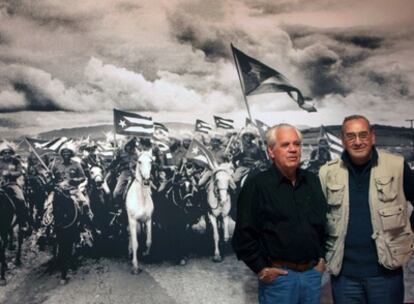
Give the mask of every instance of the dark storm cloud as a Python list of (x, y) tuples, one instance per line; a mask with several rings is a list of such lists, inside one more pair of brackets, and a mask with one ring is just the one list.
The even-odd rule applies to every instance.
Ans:
[(410, 91), (410, 84), (408, 80), (404, 75), (398, 74), (392, 72), (386, 73), (381, 73), (377, 71), (367, 71), (365, 74), (367, 78), (371, 82), (378, 87), (379, 90), (385, 90), (393, 93), (393, 95), (405, 98), (409, 97), (413, 97)]
[(180, 43), (190, 45), (197, 50), (201, 50), (209, 61), (215, 61), (222, 58), (231, 58), (229, 44), (236, 39), (247, 35), (241, 30), (220, 22), (225, 21), (226, 13), (224, 4), (218, 1), (213, 1), (209, 3), (201, 1), (194, 2), (185, 2), (175, 9), (168, 12), (167, 17), (170, 28), (170, 35)]
[[(387, 50), (388, 46), (387, 39), (391, 39), (385, 34), (369, 34), (367, 29), (320, 29), (311, 27), (299, 26), (284, 26), (284, 28), (291, 38), (293, 46), (300, 50), (301, 56), (299, 56), (295, 62), (304, 73), (308, 81), (309, 87), (313, 96), (320, 98), (330, 94), (337, 94), (345, 96), (355, 90), (359, 90), (362, 88), (349, 79), (355, 76), (372, 75), (372, 73), (368, 73), (363, 66), (366, 61)], [(368, 81), (376, 82), (375, 77), (368, 77)], [(369, 69), (375, 69), (375, 66), (370, 66)], [(381, 73), (375, 73), (377, 76)]]
[(44, 95), (29, 84), (20, 82), (13, 83), (14, 90), (19, 93), (22, 93), (25, 97), (27, 104), (24, 110), (47, 111), (51, 111), (64, 110), (54, 103), (54, 101)]
[[(338, 65), (338, 58), (335, 58), (327, 56), (325, 57), (322, 56), (308, 61), (302, 64), (301, 67), (304, 71), (306, 78), (310, 80), (309, 84), (309, 88), (313, 97), (321, 98), (329, 94), (339, 94), (345, 96), (352, 91), (341, 79), (341, 75), (333, 71), (332, 67)], [(338, 70), (338, 68), (334, 68), (334, 70)]]
[(168, 19), (171, 26), (171, 34), (178, 42), (191, 45), (195, 49), (203, 51), (207, 58), (213, 61), (222, 58), (229, 58), (230, 55), (229, 50), (229, 41), (231, 41), (231, 35), (224, 29), (218, 28), (211, 24), (210, 23), (208, 33), (205, 32), (200, 25), (199, 20), (195, 20), (184, 13), (177, 11), (171, 14), (170, 14)]
[(336, 35), (334, 36), (337, 41), (352, 44), (358, 47), (370, 49), (375, 50), (373, 49), (377, 49), (381, 47), (384, 40), (384, 38), (376, 36), (360, 35), (348, 35), (345, 34), (341, 35)]

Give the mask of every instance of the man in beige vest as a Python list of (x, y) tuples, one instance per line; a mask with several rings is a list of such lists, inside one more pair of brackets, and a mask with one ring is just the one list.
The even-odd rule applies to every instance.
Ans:
[(345, 150), (341, 158), (329, 162), (322, 167), (319, 172), (322, 188), (328, 203), (327, 226), (326, 259), (331, 276), (331, 285), (335, 303), (403, 303), (404, 291), (402, 265), (410, 259), (414, 248), (414, 239), (407, 208), (407, 200), (414, 203), (414, 175), (402, 157), (375, 149), (375, 134), (367, 118), (359, 115), (345, 117), (342, 127), (342, 141)]

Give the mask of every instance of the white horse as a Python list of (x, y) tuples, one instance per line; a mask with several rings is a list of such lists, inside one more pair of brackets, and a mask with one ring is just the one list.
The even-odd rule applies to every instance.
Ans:
[(222, 226), (223, 232), (224, 242), (228, 242), (230, 238), (230, 231), (229, 227), (232, 221), (229, 215), (231, 207), (231, 200), (229, 191), (230, 187), (234, 190), (236, 186), (233, 179), (233, 170), (231, 164), (223, 163), (213, 171), (208, 187), (207, 200), (210, 208), (208, 212), (208, 216), (213, 229), (214, 247), (214, 253), (213, 262), (222, 262), (222, 257), (220, 253), (219, 246), (220, 237), (219, 230), (219, 226)]
[(128, 190), (126, 197), (126, 208), (128, 217), (130, 237), (130, 242), (129, 246), (132, 251), (132, 265), (133, 263), (132, 273), (137, 274), (141, 271), (139, 267), (137, 258), (138, 244), (137, 234), (145, 225), (146, 237), (146, 249), (143, 254), (148, 255), (150, 251), (152, 242), (152, 218), (154, 206), (151, 196), (150, 179), (151, 167), (153, 159), (152, 156), (152, 151), (138, 151), (138, 159), (135, 171), (135, 178), (132, 182)]

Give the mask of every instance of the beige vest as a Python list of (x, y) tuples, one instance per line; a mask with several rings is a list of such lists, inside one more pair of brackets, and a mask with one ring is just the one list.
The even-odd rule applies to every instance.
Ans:
[[(369, 203), (373, 233), (372, 237), (375, 241), (378, 254), (378, 263), (389, 269), (395, 269), (407, 262), (410, 258), (414, 250), (414, 237), (410, 225), (407, 204), (403, 189), (403, 171), (404, 161), (403, 157), (380, 151), (378, 151), (378, 164), (372, 167), (369, 186)], [(336, 276), (341, 270), (344, 251), (344, 246), (349, 216), (349, 198), (348, 171), (342, 160), (336, 159), (321, 167), (319, 174), (323, 191), (328, 202), (327, 227), (326, 258), (329, 271)]]

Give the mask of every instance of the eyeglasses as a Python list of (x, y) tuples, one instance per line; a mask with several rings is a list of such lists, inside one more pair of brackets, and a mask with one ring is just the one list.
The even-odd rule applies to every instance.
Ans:
[(370, 135), (370, 132), (368, 131), (360, 131), (362, 132), (355, 133), (353, 132), (347, 133), (346, 132), (344, 137), (346, 141), (351, 142), (355, 141), (357, 138), (357, 137), (362, 141), (364, 141), (368, 139)]

